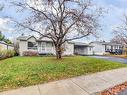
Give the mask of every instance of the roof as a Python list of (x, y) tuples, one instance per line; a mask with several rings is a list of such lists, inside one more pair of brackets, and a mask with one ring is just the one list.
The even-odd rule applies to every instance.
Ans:
[(121, 43), (110, 42), (100, 41), (94, 41), (90, 43), (96, 43), (104, 45), (124, 45)]
[[(107, 42), (103, 41), (94, 41), (88, 44), (89, 43), (77, 42), (73, 42), (75, 41), (71, 42), (73, 41), (69, 42), (69, 43), (73, 43), (74, 45), (81, 46), (87, 46), (92, 47), (91, 43), (96, 43), (104, 45), (123, 45), (120, 43)], [(43, 41), (48, 42), (52, 42), (52, 40), (48, 38), (45, 37), (37, 38), (33, 36), (20, 36), (16, 39), (19, 40), (26, 41), (32, 37), (33, 37), (37, 40), (35, 41)]]
[(33, 37), (37, 40), (35, 41), (41, 41), (52, 42), (52, 40), (48, 38), (44, 37), (39, 38), (32, 36), (19, 36), (17, 39), (17, 40), (26, 41), (32, 37)]
[(4, 44), (5, 45), (15, 47), (11, 44), (8, 44), (3, 41), (0, 41), (0, 44)]
[(110, 45), (124, 45), (122, 43), (118, 43), (117, 43), (110, 42), (106, 44)]
[(54, 42), (50, 39), (45, 37), (40, 37), (42, 38), (37, 39), (37, 41), (41, 41), (50, 42)]
[(94, 41), (89, 43), (94, 43), (103, 44), (107, 44), (107, 42), (103, 41)]
[(16, 39), (19, 40), (24, 40), (25, 41), (32, 37), (34, 37), (36, 39), (34, 36), (20, 36)]
[(74, 42), (74, 45), (81, 46), (86, 46), (91, 47), (92, 45), (86, 43), (80, 42)]

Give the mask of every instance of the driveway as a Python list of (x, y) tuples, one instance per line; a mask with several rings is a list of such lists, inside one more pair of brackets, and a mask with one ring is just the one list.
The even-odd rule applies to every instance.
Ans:
[(89, 56), (92, 57), (102, 59), (111, 60), (109, 61), (119, 62), (127, 64), (127, 58), (121, 58), (117, 57), (105, 56)]

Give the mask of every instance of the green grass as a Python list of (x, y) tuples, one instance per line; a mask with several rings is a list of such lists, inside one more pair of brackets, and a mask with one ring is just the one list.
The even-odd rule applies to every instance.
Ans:
[(1, 91), (23, 87), (36, 84), (43, 83), (51, 81), (56, 80), (73, 77), (75, 76), (84, 75), (88, 74), (102, 71), (107, 70), (123, 67), (127, 66), (127, 65), (119, 63), (109, 61), (98, 59), (86, 57), (76, 56), (78, 57), (66, 57), (60, 60), (56, 60), (55, 58), (51, 57), (17, 57), (11, 58), (4, 60), (0, 61), (0, 91)]

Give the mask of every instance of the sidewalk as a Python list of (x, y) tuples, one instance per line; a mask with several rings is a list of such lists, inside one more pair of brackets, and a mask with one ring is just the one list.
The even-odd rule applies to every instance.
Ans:
[(99, 95), (94, 93), (99, 92), (106, 89), (122, 83), (126, 81), (127, 81), (127, 68), (120, 68), (122, 69), (118, 69), (102, 72), (93, 74), (85, 76), (82, 76), (74, 78), (52, 82), (45, 84), (33, 86), (28, 87), (24, 88), (21, 88), (16, 90), (8, 91), (0, 93), (0, 95)]

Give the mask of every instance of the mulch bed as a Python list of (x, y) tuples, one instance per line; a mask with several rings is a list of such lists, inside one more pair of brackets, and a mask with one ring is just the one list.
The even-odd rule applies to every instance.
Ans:
[(101, 91), (101, 95), (116, 95), (126, 89), (127, 89), (127, 82), (124, 83), (119, 85), (118, 85), (112, 88), (109, 88), (109, 89), (102, 92)]

